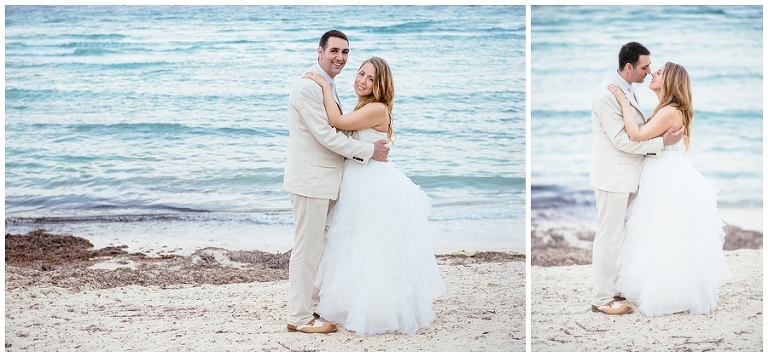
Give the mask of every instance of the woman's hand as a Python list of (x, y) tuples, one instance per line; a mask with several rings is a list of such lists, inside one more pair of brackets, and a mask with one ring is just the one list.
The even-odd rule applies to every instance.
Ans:
[(329, 86), (328, 82), (320, 75), (316, 73), (312, 72), (307, 72), (301, 77), (306, 79), (306, 78), (310, 79), (314, 81), (322, 87), (327, 86)]
[(616, 98), (620, 104), (629, 104), (628, 100), (626, 96), (623, 92), (617, 85), (613, 84), (608, 84), (607, 89), (612, 93), (613, 93)]

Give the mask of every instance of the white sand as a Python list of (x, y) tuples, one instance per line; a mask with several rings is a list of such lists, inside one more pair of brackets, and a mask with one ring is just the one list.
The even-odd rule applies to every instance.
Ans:
[(525, 297), (525, 262), (455, 265), (439, 265), (448, 291), (435, 302), (436, 319), (429, 328), (422, 329), (414, 336), (393, 333), (369, 337), (359, 337), (341, 327), (338, 332), (324, 335), (287, 332), (285, 324), (287, 281), (225, 285), (179, 286), (168, 289), (134, 286), (109, 289), (74, 292), (51, 286), (22, 288), (5, 292), (5, 333), (6, 351), (526, 351)]
[(763, 250), (748, 250), (725, 251), (728, 263), (733, 273), (730, 279), (720, 290), (720, 303), (709, 315), (698, 315), (678, 314), (660, 317), (648, 317), (636, 310), (632, 314), (615, 316), (592, 312), (590, 306), (591, 288), (591, 265), (554, 267), (531, 266), (531, 351), (763, 351)]

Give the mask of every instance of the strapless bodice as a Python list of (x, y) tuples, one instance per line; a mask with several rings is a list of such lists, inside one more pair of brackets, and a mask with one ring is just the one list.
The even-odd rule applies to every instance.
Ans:
[(354, 137), (361, 141), (369, 143), (373, 143), (382, 139), (387, 140), (387, 133), (377, 131), (372, 128), (368, 128), (366, 129), (362, 129), (355, 132)]
[(668, 145), (664, 147), (664, 151), (683, 151), (683, 153), (686, 149), (685, 145), (683, 140), (681, 140), (676, 143), (671, 145)]
[(665, 146), (662, 155), (665, 156), (680, 156), (684, 155), (686, 151), (686, 147), (683, 140), (681, 138), (681, 140), (674, 144)]

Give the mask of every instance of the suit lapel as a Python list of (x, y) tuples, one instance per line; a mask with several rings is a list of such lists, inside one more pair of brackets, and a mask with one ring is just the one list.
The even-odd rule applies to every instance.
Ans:
[(620, 75), (614, 70), (613, 72), (614, 78), (607, 80), (611, 83), (616, 85), (621, 88), (628, 100), (631, 106), (635, 108), (635, 109), (639, 114), (644, 124), (646, 121), (638, 101), (635, 95), (631, 94), (628, 89), (625, 89), (626, 82), (621, 79)]
[(639, 104), (637, 100), (636, 96), (631, 93), (627, 94), (625, 93), (631, 106), (633, 106), (638, 112), (642, 118), (643, 122), (647, 122), (643, 114)]
[(635, 95), (631, 92), (629, 93), (625, 93), (625, 94), (629, 101), (631, 105), (632, 105), (639, 110), (639, 104)]
[(335, 81), (331, 84), (331, 85), (334, 97), (338, 107), (341, 113), (343, 114), (343, 113), (338, 95), (336, 90)]

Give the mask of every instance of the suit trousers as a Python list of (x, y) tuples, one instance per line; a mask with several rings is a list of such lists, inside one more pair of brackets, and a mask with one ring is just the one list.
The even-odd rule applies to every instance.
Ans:
[(293, 215), (295, 228), (294, 243), (289, 264), (289, 286), (287, 323), (293, 325), (302, 325), (312, 320), (314, 311), (319, 302), (319, 290), (314, 286), (321, 257), (325, 244), (325, 228), (328, 212), (335, 202), (335, 200), (308, 197), (291, 193), (290, 197), (293, 208)]
[(593, 272), (593, 293), (590, 304), (597, 306), (605, 305), (613, 300), (615, 294), (620, 293), (615, 290), (614, 285), (618, 278), (618, 269), (616, 262), (623, 238), (623, 232), (626, 220), (627, 208), (637, 193), (623, 192), (612, 192), (594, 189), (598, 212), (596, 233), (593, 244), (592, 268)]

